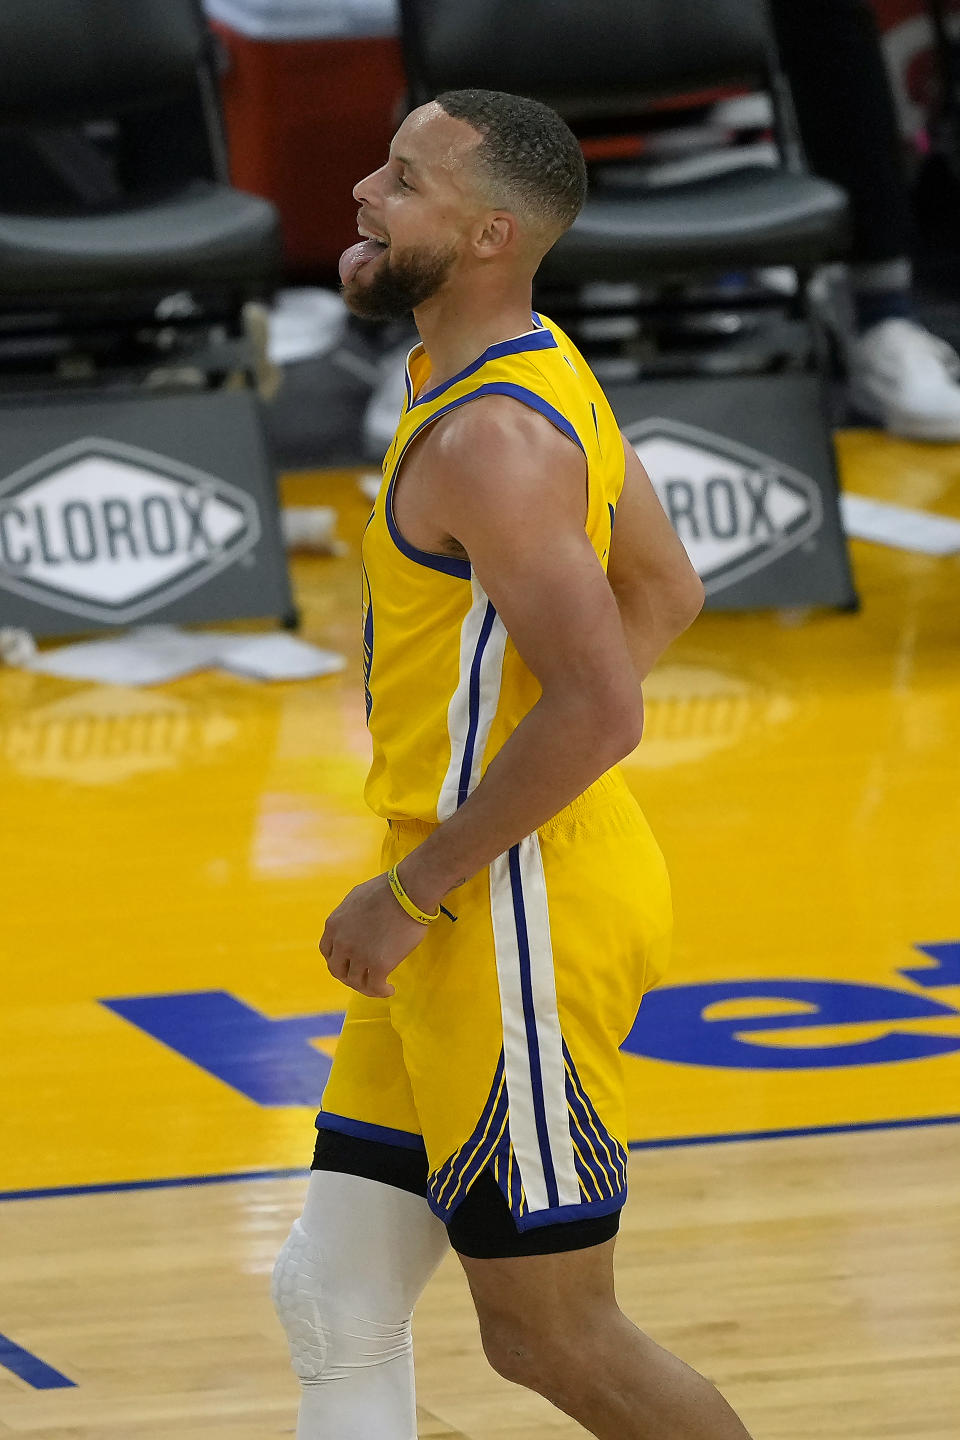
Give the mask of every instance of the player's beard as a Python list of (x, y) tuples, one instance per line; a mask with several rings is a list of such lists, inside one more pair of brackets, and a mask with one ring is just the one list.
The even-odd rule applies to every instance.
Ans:
[(378, 268), (368, 281), (357, 283), (361, 272), (341, 292), (348, 307), (354, 314), (366, 319), (382, 321), (401, 319), (437, 294), (445, 282), (455, 261), (455, 247), (444, 249), (429, 249), (425, 247), (410, 249), (399, 255), (389, 252), (383, 259), (372, 262)]

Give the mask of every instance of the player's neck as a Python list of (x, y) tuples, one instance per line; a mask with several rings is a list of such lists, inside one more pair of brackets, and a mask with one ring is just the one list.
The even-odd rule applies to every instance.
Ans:
[(531, 316), (532, 303), (529, 290), (506, 297), (497, 297), (498, 304), (488, 297), (475, 292), (468, 296), (440, 295), (415, 311), (414, 316), (430, 365), (429, 388), (444, 384), (467, 367), (491, 346), (526, 333), (534, 328)]

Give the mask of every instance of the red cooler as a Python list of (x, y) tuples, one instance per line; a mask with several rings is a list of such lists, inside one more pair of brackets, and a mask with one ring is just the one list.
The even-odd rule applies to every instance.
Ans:
[(397, 31), (398, 19), (395, 0), (203, 0), (226, 55), (222, 86), (233, 184), (273, 201), (282, 219), (287, 264), (291, 273), (335, 280), (338, 255), (356, 239), (356, 204), (351, 195), (354, 183), (383, 162), (402, 110), (405, 84)]

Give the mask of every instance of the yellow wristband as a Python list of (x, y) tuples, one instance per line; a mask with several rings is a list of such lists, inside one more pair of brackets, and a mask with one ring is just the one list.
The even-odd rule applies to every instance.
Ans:
[(413, 919), (426, 926), (430, 925), (440, 918), (441, 912), (441, 907), (432, 915), (419, 909), (407, 894), (397, 874), (396, 866), (393, 866), (387, 873), (388, 882), (395, 897), (405, 912)]

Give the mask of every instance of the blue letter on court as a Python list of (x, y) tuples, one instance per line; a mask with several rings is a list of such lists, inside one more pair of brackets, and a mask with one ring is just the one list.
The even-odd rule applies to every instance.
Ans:
[(960, 941), (918, 945), (914, 947), (935, 961), (934, 965), (920, 968), (902, 969), (899, 973), (923, 988), (936, 988), (960, 986)]
[[(892, 1030), (879, 1037), (843, 1043), (798, 1046), (768, 1045), (751, 1039), (751, 1034), (791, 1029), (912, 1020), (957, 1016), (958, 1011), (940, 1002), (893, 988), (833, 981), (783, 979), (705, 983), (655, 989), (645, 997), (633, 1027), (622, 1048), (630, 1054), (683, 1064), (748, 1069), (807, 1069), (894, 1062), (931, 1057), (960, 1050), (960, 1038)], [(757, 1014), (707, 1018), (708, 1007), (732, 1001), (757, 1002)], [(799, 1007), (794, 1013), (764, 1013), (764, 1001), (794, 1002)]]
[(274, 1020), (223, 990), (110, 999), (101, 1001), (106, 1007), (261, 1106), (319, 1106), (331, 1065), (330, 1058), (310, 1044), (311, 1039), (340, 1035), (344, 1017), (343, 1011), (329, 1011)]

